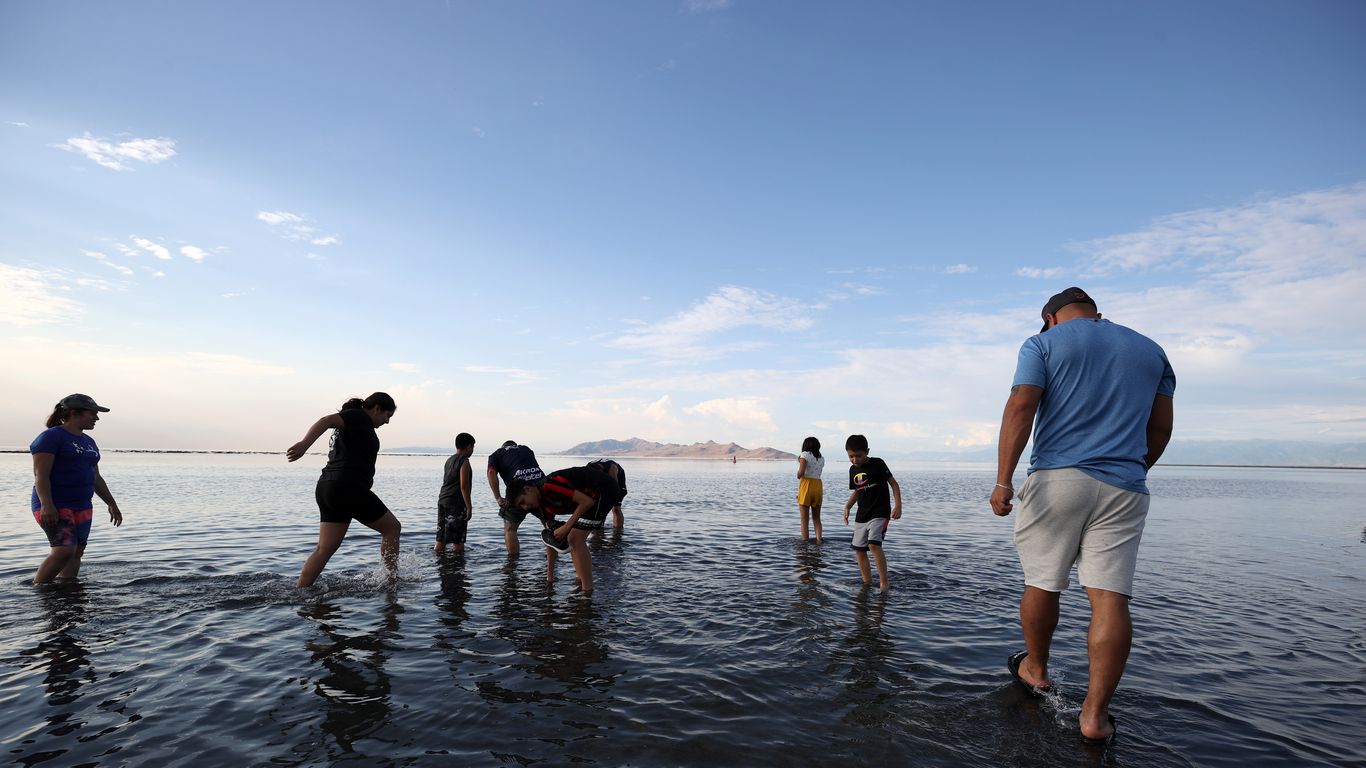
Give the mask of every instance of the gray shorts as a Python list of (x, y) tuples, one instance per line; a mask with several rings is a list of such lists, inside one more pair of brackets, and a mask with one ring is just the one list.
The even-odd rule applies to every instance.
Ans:
[(890, 522), (890, 518), (874, 518), (866, 522), (854, 524), (851, 545), (853, 549), (863, 552), (868, 551), (870, 545), (881, 546)]
[(1138, 549), (1150, 502), (1148, 494), (1121, 489), (1095, 479), (1075, 468), (1035, 471), (1019, 490), (1014, 538), (1027, 585), (1052, 592), (1062, 592), (1068, 587), (1070, 569), (1075, 564), (1081, 585), (1131, 596)]

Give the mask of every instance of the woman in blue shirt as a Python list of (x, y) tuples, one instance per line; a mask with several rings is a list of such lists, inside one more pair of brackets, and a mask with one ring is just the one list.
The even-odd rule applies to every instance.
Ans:
[(30, 444), (35, 478), (31, 499), (33, 515), (47, 536), (51, 549), (35, 574), (34, 584), (50, 583), (56, 578), (75, 579), (78, 573), (93, 521), (93, 496), (97, 495), (107, 504), (111, 522), (118, 527), (123, 519), (118, 506), (98, 470), (100, 455), (97, 445), (85, 432), (94, 428), (100, 413), (110, 411), (85, 394), (72, 394), (62, 399), (47, 420), (46, 429)]

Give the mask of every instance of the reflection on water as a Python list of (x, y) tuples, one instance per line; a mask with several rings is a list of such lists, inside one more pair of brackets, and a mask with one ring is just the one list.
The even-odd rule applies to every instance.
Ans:
[(368, 630), (358, 630), (347, 626), (354, 619), (344, 609), (325, 599), (298, 609), (299, 616), (313, 621), (322, 638), (304, 643), (312, 662), (321, 665), (323, 672), (314, 679), (313, 691), (322, 702), (321, 747), (328, 760), (334, 761), (365, 752), (356, 746), (392, 725), (391, 682), (386, 666), (398, 646), (400, 619), (405, 610), (390, 590), (378, 610), (378, 621)]

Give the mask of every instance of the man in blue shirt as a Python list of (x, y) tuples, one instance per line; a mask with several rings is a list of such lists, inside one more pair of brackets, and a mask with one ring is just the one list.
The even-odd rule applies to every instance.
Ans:
[(1080, 713), (1081, 738), (1090, 743), (1105, 743), (1114, 737), (1115, 723), (1108, 710), (1130, 652), (1132, 633), (1129, 607), (1136, 557), (1149, 503), (1146, 475), (1165, 449), (1172, 431), (1175, 376), (1160, 345), (1136, 332), (1102, 319), (1092, 298), (1075, 286), (1052, 297), (1042, 309), (1043, 330), (1022, 344), (1011, 393), (1003, 413), (998, 452), (998, 476), (990, 500), (995, 515), (1006, 516), (1013, 510), (1015, 468), (1033, 429), (1034, 438), (1028, 476), (1020, 491), (1014, 538), (1027, 583), (1019, 611), (1026, 649), (1008, 659), (1011, 675), (1029, 692), (1037, 695), (1050, 690), (1047, 666), (1053, 633), (1059, 620), (1059, 594), (1066, 589), (1073, 564), (1091, 603), (1088, 691)]

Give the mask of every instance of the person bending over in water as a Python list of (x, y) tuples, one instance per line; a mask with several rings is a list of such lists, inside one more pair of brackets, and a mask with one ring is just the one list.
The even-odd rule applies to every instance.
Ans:
[(801, 537), (804, 542), (809, 539), (809, 522), (814, 525), (816, 543), (821, 544), (823, 537), (823, 533), (820, 512), (823, 501), (823, 486), (821, 478), (825, 461), (820, 452), (820, 441), (814, 437), (807, 437), (803, 442), (798, 464), (797, 477), (799, 481), (797, 501), (799, 507), (801, 527)]
[(624, 521), (622, 510), (622, 503), (628, 492), (626, 481), (626, 473), (624, 468), (614, 460), (608, 459), (600, 459), (590, 462), (586, 466), (607, 474), (614, 480), (617, 486), (616, 495), (609, 506), (612, 514), (614, 527), (619, 531), (623, 527)]
[[(605, 501), (610, 503), (615, 494), (617, 484), (606, 474), (584, 466), (555, 471), (546, 477), (543, 485), (515, 481), (509, 486), (508, 497), (513, 504), (526, 512), (539, 514), (553, 537), (561, 542), (566, 540), (581, 591), (586, 595), (593, 591), (591, 556), (586, 543), (589, 532), (602, 528), (607, 512)], [(557, 551), (547, 547), (547, 580), (553, 580)], [(568, 521), (558, 525), (554, 519), (559, 512), (569, 512)]]
[(488, 456), (486, 473), (488, 482), (499, 508), (499, 516), (503, 519), (505, 542), (509, 557), (516, 557), (519, 553), (519, 541), (517, 531), (527, 514), (510, 502), (510, 497), (505, 497), (500, 493), (499, 479), (509, 488), (514, 481), (543, 482), (544, 475), (531, 448), (509, 440)]
[(468, 461), (473, 452), (475, 440), (471, 434), (462, 432), (455, 439), (456, 452), (444, 463), (443, 484), (439, 492), (436, 540), (434, 550), (440, 553), (449, 544), (456, 553), (463, 553), (468, 523), (472, 516), (471, 490), (472, 472)]
[(98, 468), (100, 453), (96, 443), (85, 432), (94, 428), (101, 412), (109, 412), (87, 395), (73, 394), (62, 399), (47, 420), (47, 428), (30, 445), (35, 480), (30, 501), (34, 517), (47, 536), (51, 549), (34, 576), (33, 584), (49, 583), (56, 578), (74, 579), (78, 574), (93, 520), (92, 497), (97, 494), (107, 505), (111, 521), (115, 527), (122, 525), (123, 517)]
[(320, 527), (317, 545), (304, 564), (297, 583), (300, 588), (311, 586), (339, 547), (353, 519), (381, 533), (381, 559), (392, 573), (396, 572), (401, 523), (372, 491), (376, 459), (380, 446), (376, 430), (389, 422), (396, 410), (396, 404), (387, 393), (375, 392), (364, 400), (356, 398), (347, 401), (338, 413), (323, 416), (311, 426), (302, 440), (286, 450), (287, 460), (293, 462), (302, 457), (324, 431), (334, 430), (327, 463), (323, 468), (314, 494), (320, 511)]

